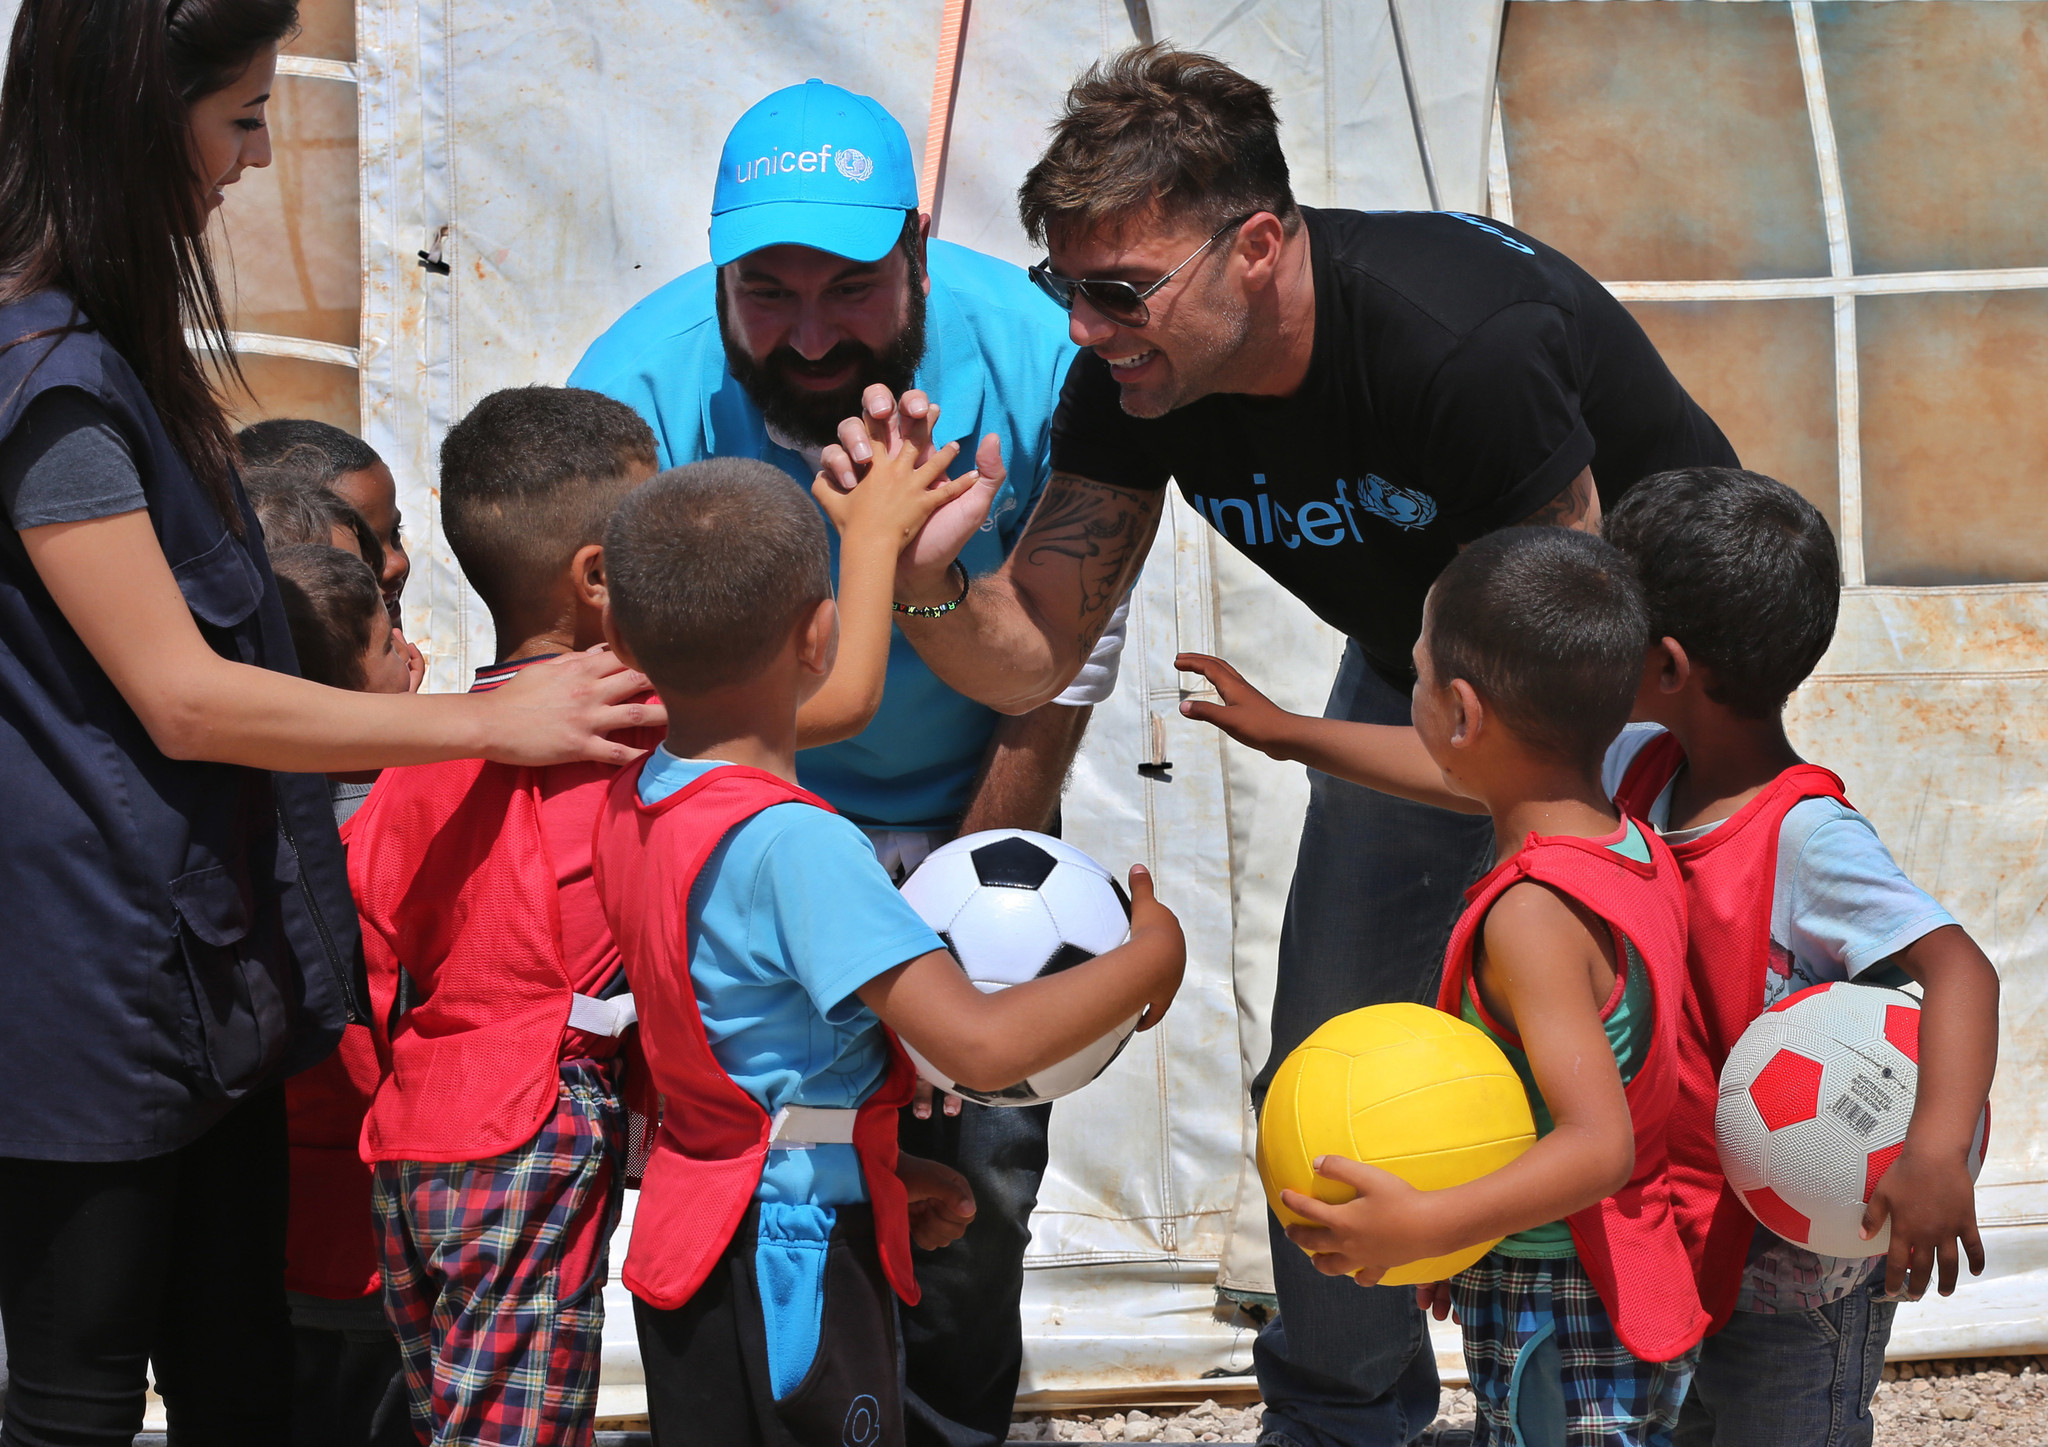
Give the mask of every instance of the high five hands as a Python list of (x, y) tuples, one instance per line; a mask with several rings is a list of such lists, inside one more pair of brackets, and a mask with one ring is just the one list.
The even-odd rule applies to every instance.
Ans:
[[(821, 460), (821, 482), (842, 492), (852, 492), (867, 474), (877, 453), (890, 454), (905, 443), (914, 449), (914, 462), (923, 466), (933, 451), (932, 426), (939, 410), (923, 392), (914, 389), (897, 398), (883, 384), (873, 384), (863, 394), (861, 415), (840, 423), (837, 443), (825, 447)], [(899, 576), (929, 581), (944, 574), (986, 517), (995, 494), (1007, 478), (998, 437), (992, 433), (982, 438), (975, 452), (973, 484), (930, 516), (899, 562)]]

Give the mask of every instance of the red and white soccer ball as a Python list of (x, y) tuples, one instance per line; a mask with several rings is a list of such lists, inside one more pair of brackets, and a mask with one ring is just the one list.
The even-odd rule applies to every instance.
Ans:
[[(1836, 981), (1808, 988), (1774, 1005), (1749, 1026), (1731, 1052), (1720, 1076), (1716, 1123), (1720, 1160), (1726, 1177), (1758, 1220), (1777, 1235), (1826, 1256), (1862, 1258), (1888, 1250), (1890, 1220), (1867, 1242), (1859, 1235), (1867, 1201), (1902, 1150), (1917, 1090), (1920, 1003), (1904, 991)], [(1973, 1140), (1968, 1164), (1973, 1180), (1981, 1168), (1989, 1130), (1988, 1105)]]

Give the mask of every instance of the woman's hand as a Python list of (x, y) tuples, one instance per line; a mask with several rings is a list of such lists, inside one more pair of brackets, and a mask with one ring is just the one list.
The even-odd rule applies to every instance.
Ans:
[(497, 762), (538, 767), (580, 760), (623, 766), (647, 752), (613, 741), (607, 736), (620, 730), (664, 726), (668, 715), (658, 699), (641, 699), (651, 685), (644, 674), (627, 666), (600, 644), (585, 652), (561, 656), (523, 669), (499, 689), (476, 697), (479, 704), (492, 708), (482, 756)]
[(666, 724), (659, 701), (626, 702), (647, 691), (647, 679), (606, 653), (595, 652), (535, 665), (498, 690), (484, 694), (408, 695), (349, 692), (225, 658), (203, 638), (144, 510), (84, 521), (43, 525), (20, 533), (29, 558), (60, 610), (165, 756), (289, 772), (342, 773), (477, 756), (532, 766), (586, 760), (618, 765), (631, 761), (640, 751), (604, 737), (615, 730)]

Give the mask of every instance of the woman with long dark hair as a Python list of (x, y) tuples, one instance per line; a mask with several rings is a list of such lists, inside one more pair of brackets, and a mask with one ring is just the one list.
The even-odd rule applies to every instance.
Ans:
[(280, 1080), (330, 1051), (345, 1017), (361, 1018), (354, 916), (321, 774), (475, 755), (532, 763), (628, 757), (602, 735), (659, 716), (630, 702), (645, 680), (592, 654), (531, 670), (497, 693), (427, 697), (343, 693), (299, 679), (276, 588), (234, 467), (233, 434), (187, 329), (205, 336), (233, 382), (226, 317), (201, 234), (225, 187), (270, 158), (263, 118), (280, 44), (297, 26), (293, 0), (23, 0), (0, 88), (0, 498), (11, 526), (0, 529), (0, 896), (8, 908), (0, 970), (0, 1294), (12, 1378), (0, 1444), (125, 1444), (141, 1426), (146, 1368), (153, 1366), (177, 1442), (283, 1444), (292, 1366), (282, 1277), (287, 1164)]

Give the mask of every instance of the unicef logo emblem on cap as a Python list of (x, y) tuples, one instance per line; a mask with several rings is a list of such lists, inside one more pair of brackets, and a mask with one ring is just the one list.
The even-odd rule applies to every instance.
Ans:
[(873, 174), (874, 164), (866, 154), (856, 149), (839, 150), (834, 156), (834, 164), (841, 175), (855, 183), (864, 182)]

